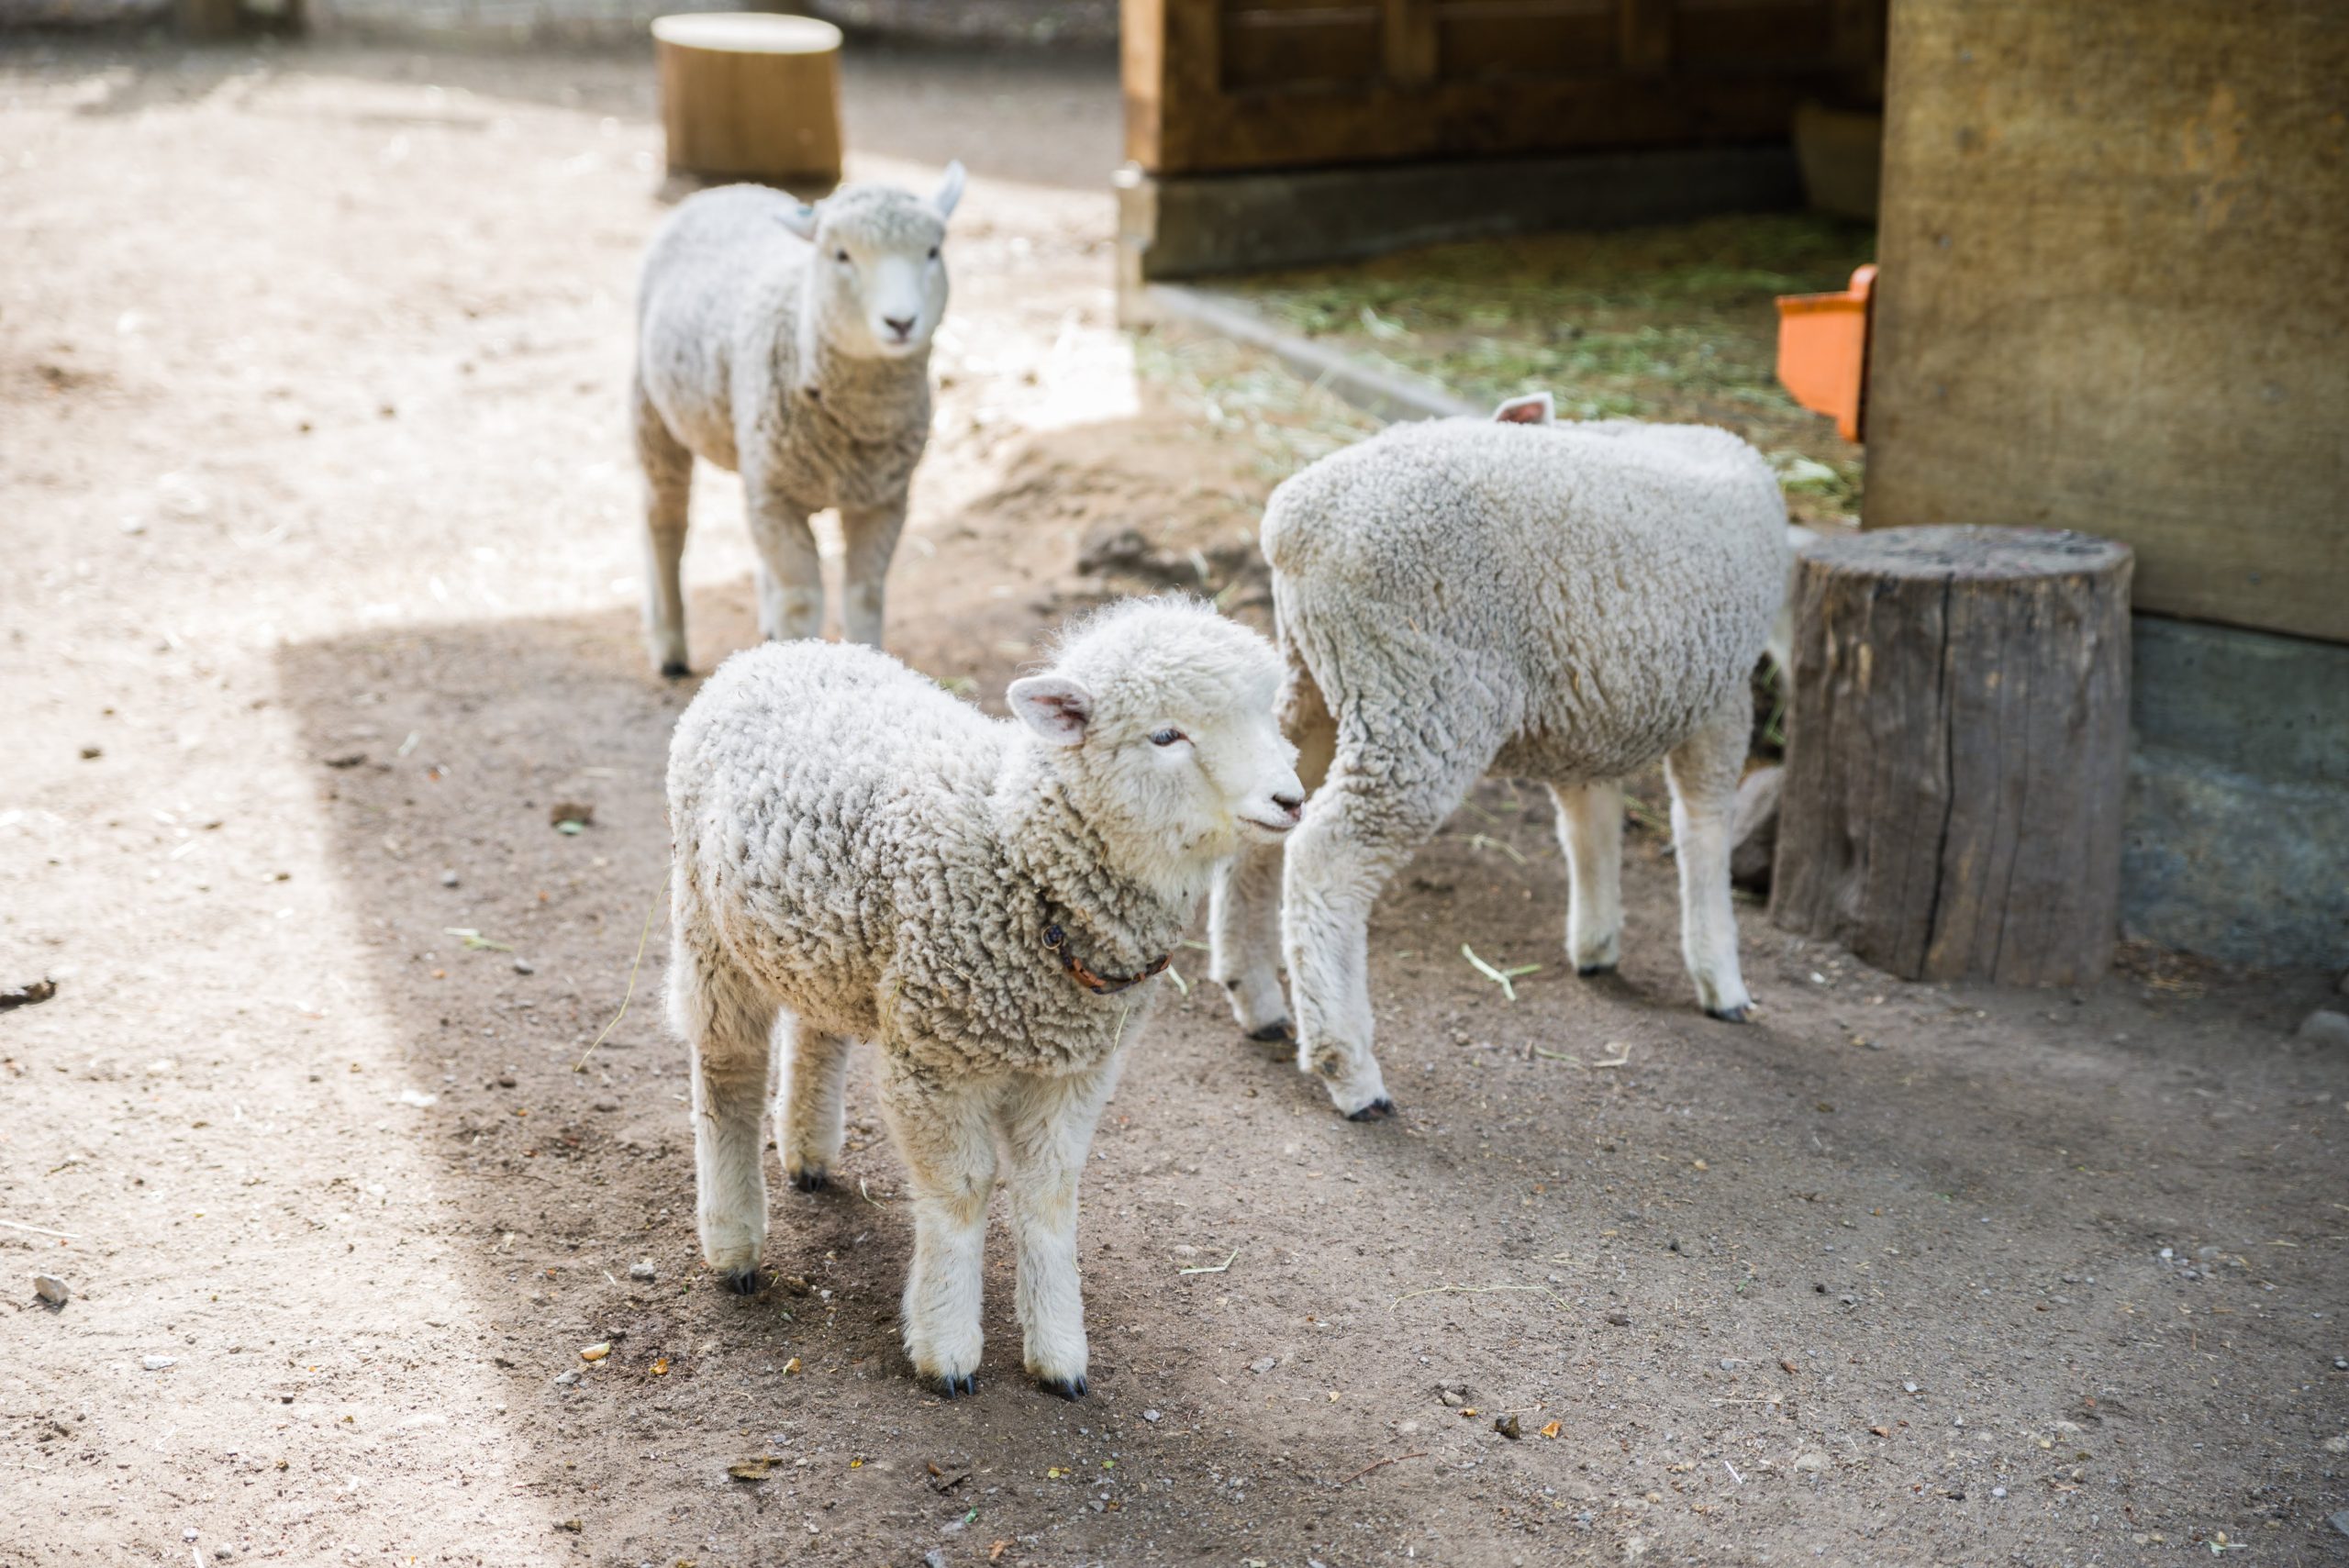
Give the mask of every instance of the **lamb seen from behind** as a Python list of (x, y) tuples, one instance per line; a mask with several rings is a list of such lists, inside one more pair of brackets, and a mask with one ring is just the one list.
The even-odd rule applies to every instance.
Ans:
[(882, 636), (885, 578), (905, 521), (910, 481), (930, 428), (929, 350), (949, 297), (942, 241), (965, 179), (957, 162), (927, 201), (893, 187), (851, 184), (811, 208), (766, 186), (733, 185), (692, 195), (664, 222), (649, 246), (640, 283), (638, 354), (629, 396), (636, 447), (644, 479), (647, 532), (646, 630), (654, 664), (672, 678), (689, 673), (681, 573), (694, 457), (739, 472), (757, 557), (760, 629), (767, 639), (813, 638), (824, 629), (823, 589), (810, 514), (837, 506), (845, 544), (841, 622), (848, 639), (877, 647)]
[(1505, 402), (1495, 419), (1455, 418), (1397, 426), (1310, 465), (1275, 490), (1263, 525), (1281, 645), (1289, 669), (1282, 716), (1314, 796), (1286, 849), (1253, 850), (1228, 869), (1216, 889), (1212, 966), (1245, 1029), (1261, 1039), (1285, 1038), (1291, 1026), (1271, 956), (1278, 940), (1293, 987), (1299, 1066), (1321, 1079), (1341, 1113), (1364, 1120), (1393, 1112), (1373, 1049), (1366, 927), (1376, 894), (1488, 772), (1544, 781), (1553, 795), (1569, 875), (1567, 953), (1584, 975), (1616, 967), (1622, 918), (1619, 890), (1625, 777), (1662, 759), (1672, 796), (1685, 961), (1705, 1011), (1735, 1021), (1747, 1014), (1730, 887), (1728, 832), (1752, 724), (1747, 681), (1771, 634), (1791, 567), (1783, 494), (1763, 457), (1725, 429), (1620, 421), (1553, 425), (1548, 395)]
[(1161, 973), (1221, 862), (1246, 843), (1276, 841), (1297, 819), (1304, 796), (1274, 712), (1281, 664), (1265, 639), (1193, 601), (1137, 599), (1107, 609), (1072, 629), (1048, 670), (1009, 686), (1015, 723), (992, 719), (882, 653), (807, 640), (737, 653), (714, 674), (678, 722), (667, 780), (674, 844), (670, 1015), (691, 1049), (700, 1238), (705, 1258), (737, 1290), (755, 1290), (766, 1225), (762, 1119), (779, 1042), (784, 1067), (774, 1111), (784, 1173), (803, 1191), (824, 1188), (841, 1147), (846, 1051), (856, 1038), (878, 1046), (880, 1104), (909, 1175), (916, 1242), (903, 1301), (903, 1341), (918, 1376), (947, 1395), (969, 1391), (980, 1361), (981, 1259), (986, 1212), (1004, 1144), (1018, 1259), (1016, 1302), (1028, 1370), (1049, 1390), (1073, 1398), (1085, 1390), (1086, 1355), (1075, 1240), (1077, 1184), (1098, 1114), (1157, 999)]

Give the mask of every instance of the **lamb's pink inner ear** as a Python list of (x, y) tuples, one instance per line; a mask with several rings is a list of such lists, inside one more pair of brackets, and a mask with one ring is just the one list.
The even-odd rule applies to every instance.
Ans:
[(1495, 417), (1497, 422), (1539, 425), (1551, 423), (1553, 405), (1549, 395), (1543, 395), (1505, 401), (1497, 410)]
[(1024, 678), (1011, 684), (1007, 695), (1013, 711), (1022, 723), (1043, 738), (1062, 746), (1076, 746), (1083, 739), (1092, 712), (1092, 696), (1079, 683), (1063, 676), (1043, 675)]

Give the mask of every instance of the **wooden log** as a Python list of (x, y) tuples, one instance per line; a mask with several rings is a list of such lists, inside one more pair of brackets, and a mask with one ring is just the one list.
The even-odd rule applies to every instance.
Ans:
[(843, 143), (839, 89), (840, 28), (809, 17), (749, 13), (704, 13), (662, 17), (653, 21), (669, 170), (674, 173), (830, 185), (841, 178)]
[(1867, 962), (1909, 980), (1978, 977), (2020, 985), (2088, 984), (2108, 967), (2115, 943), (2129, 717), (2131, 550), (2111, 541), (2066, 531), (1948, 527), (1886, 530), (1819, 542), (1798, 564), (1793, 684), (1771, 917), (1784, 929), (1836, 941)]

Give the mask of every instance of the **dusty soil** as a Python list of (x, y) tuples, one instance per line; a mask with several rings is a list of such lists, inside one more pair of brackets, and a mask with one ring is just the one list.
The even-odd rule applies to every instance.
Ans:
[[(2286, 1043), (2322, 977), (2211, 975), (2159, 956), (2080, 996), (1901, 985), (1744, 917), (1761, 1021), (1718, 1026), (1689, 1006), (1659, 843), (1633, 837), (1625, 973), (1585, 985), (1560, 966), (1561, 864), (1535, 804), (1493, 784), (1398, 881), (1374, 929), (1383, 1052), (1404, 1117), (1353, 1127), (1197, 987), (1136, 1056), (1100, 1139), (1084, 1218), (1097, 1394), (1069, 1407), (1021, 1384), (1001, 1252), (982, 1396), (941, 1406), (906, 1377), (891, 1327), (909, 1234), (862, 1069), (842, 1190), (779, 1197), (770, 1264), (804, 1283), (745, 1303), (714, 1290), (696, 1262), (680, 1054), (658, 1024), (656, 943), (619, 1026), (573, 1071), (621, 1002), (664, 860), (659, 758), (685, 692), (651, 679), (636, 639), (634, 499), (618, 417), (632, 253), (660, 210), (640, 67), (629, 61), (295, 52), (135, 58), (0, 54), (0, 988), (52, 974), (56, 997), (0, 1016), (0, 1562), (922, 1563), (2097, 1562), (2340, 1561), (2349, 1483), (2347, 1062)], [(862, 173), (925, 181), (948, 150), (973, 160), (936, 445), (894, 587), (896, 647), (988, 702), (1054, 617), (1111, 587), (1193, 573), (1250, 614), (1244, 538), (1293, 418), (1138, 380), (1108, 295), (1114, 84), (1036, 65), (937, 63), (852, 74)], [(751, 634), (747, 552), (731, 484), (705, 482), (690, 559), (696, 655), (705, 665)], [(1458, 955), (1464, 941), (1495, 962), (1545, 962), (1508, 1003)], [(34, 1300), (37, 1270), (72, 1287), (61, 1310)], [(550, 825), (562, 801), (595, 806), (579, 834)]]

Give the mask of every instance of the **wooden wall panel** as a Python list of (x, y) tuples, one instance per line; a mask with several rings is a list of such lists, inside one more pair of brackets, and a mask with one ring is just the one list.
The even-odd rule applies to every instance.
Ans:
[(1948, 523), (2048, 525), (2112, 537), (2137, 547), (2136, 602), (2146, 610), (2349, 641), (2349, 7), (2307, 0), (2175, 0), (2137, 7), (2090, 0), (1898, 0), (1892, 17), (1882, 219), (1869, 395), (1867, 526)]
[(1873, 91), (1885, 0), (1124, 0), (1129, 156), (1152, 175), (1229, 172), (1406, 161), (1683, 147), (1784, 140), (1797, 103), (1812, 96), (1848, 103)]
[(1610, 73), (1620, 59), (1618, 6), (1611, 0), (1463, 0), (1437, 7), (1435, 16), (1441, 78), (1447, 80), (1477, 80), (1498, 77), (1594, 77)]

